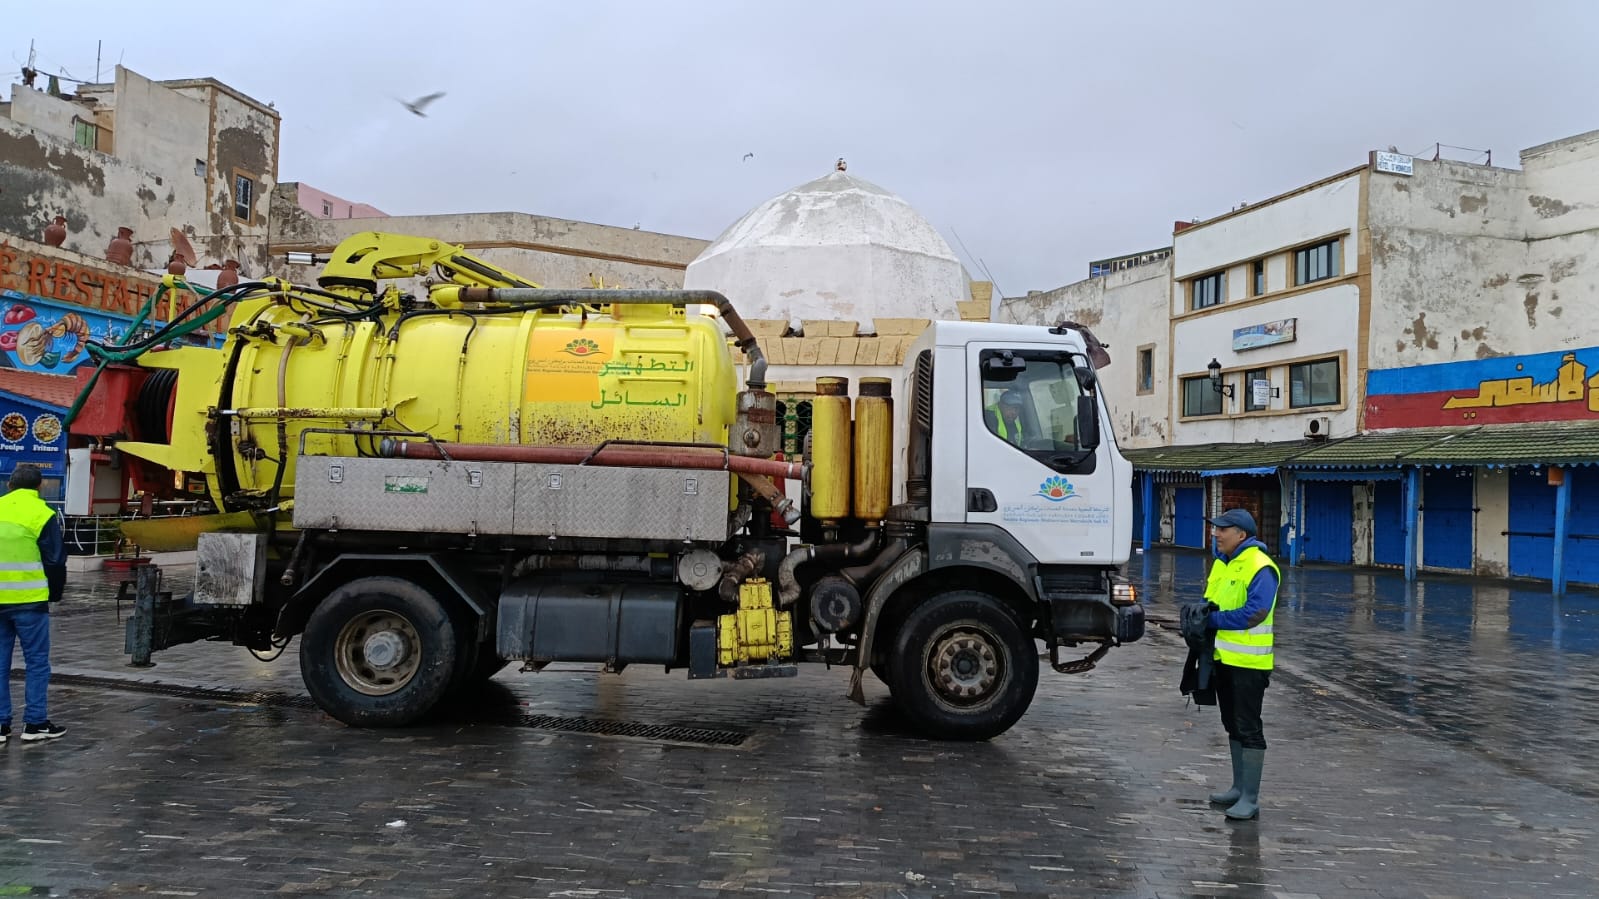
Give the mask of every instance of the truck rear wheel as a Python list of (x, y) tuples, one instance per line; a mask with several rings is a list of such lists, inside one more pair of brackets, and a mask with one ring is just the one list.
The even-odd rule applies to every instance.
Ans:
[(322, 601), (310, 616), (300, 643), (301, 672), (307, 689), (320, 708), (347, 725), (367, 727), (390, 727), (408, 725), (428, 713), (449, 689), (457, 661), (457, 644), (454, 623), (434, 595), (412, 582), (390, 577), (365, 577), (344, 584)]
[(997, 598), (977, 591), (962, 590), (939, 594), (914, 607), (896, 633), (891, 663), (895, 702), (917, 728), (932, 739), (986, 740), (1006, 731), (1027, 711), (1038, 682), (1038, 658), (1026, 628)]

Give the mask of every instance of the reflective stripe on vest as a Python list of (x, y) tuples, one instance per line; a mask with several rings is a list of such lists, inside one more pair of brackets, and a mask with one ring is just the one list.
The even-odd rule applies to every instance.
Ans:
[[(1229, 611), (1241, 608), (1247, 603), (1249, 585), (1260, 571), (1269, 568), (1277, 575), (1279, 589), (1281, 581), (1280, 570), (1265, 552), (1254, 546), (1248, 546), (1225, 565), (1218, 559), (1212, 565), (1204, 598), (1216, 604), (1220, 611)], [(1271, 607), (1265, 619), (1255, 626), (1247, 629), (1217, 631), (1215, 639), (1215, 658), (1230, 666), (1267, 670), (1274, 668), (1273, 641), (1273, 625), (1277, 595), (1273, 593)]]
[(16, 604), (48, 601), (49, 596), (48, 583), (38, 547), (39, 536), (55, 513), (33, 490), (16, 489), (0, 497), (0, 604)]

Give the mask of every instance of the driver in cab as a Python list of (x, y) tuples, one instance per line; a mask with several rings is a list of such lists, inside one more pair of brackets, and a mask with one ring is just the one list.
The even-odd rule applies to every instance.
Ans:
[(1023, 406), (1025, 401), (1022, 391), (1018, 388), (1012, 387), (1003, 392), (995, 405), (985, 410), (989, 429), (1012, 445), (1021, 447), (1026, 436), (1022, 419)]

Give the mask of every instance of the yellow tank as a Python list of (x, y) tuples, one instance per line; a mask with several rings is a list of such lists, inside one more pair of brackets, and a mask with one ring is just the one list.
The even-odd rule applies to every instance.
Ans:
[(812, 403), (811, 448), (811, 489), (808, 510), (812, 517), (822, 520), (836, 520), (848, 517), (851, 481), (851, 400), (848, 393), (848, 378), (823, 377), (816, 380), (816, 395)]
[(888, 378), (868, 377), (861, 380), (859, 397), (855, 406), (854, 432), (853, 507), (855, 518), (868, 521), (879, 521), (887, 515), (891, 497), (893, 426), (891, 382)]
[[(181, 369), (170, 447), (129, 444), (130, 451), (175, 469), (204, 472), (220, 509), (228, 493), (270, 490), (278, 478), (278, 458), (288, 458), (280, 496), (292, 495), (294, 455), (303, 429), (368, 424), (427, 433), (444, 442), (592, 445), (608, 439), (725, 444), (735, 415), (736, 373), (727, 342), (714, 321), (665, 306), (611, 307), (617, 314), (563, 314), (537, 311), (496, 314), (435, 310), (375, 322), (304, 324), (305, 315), (263, 300), (241, 302), (233, 317), (234, 331), (220, 350), (186, 349), (145, 355), (141, 365)], [(206, 446), (207, 408), (237, 410), (228, 439), (232, 458), (218, 465)], [(307, 450), (343, 454), (374, 451), (345, 435), (309, 435)], [(225, 361), (239, 353), (230, 383)]]

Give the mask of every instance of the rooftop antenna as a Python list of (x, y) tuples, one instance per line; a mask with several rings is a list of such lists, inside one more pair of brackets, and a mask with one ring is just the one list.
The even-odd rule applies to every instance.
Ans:
[(98, 84), (101, 80), (101, 57), (103, 40), (97, 40), (97, 49), (96, 68), (95, 72), (96, 76), (95, 81)]

